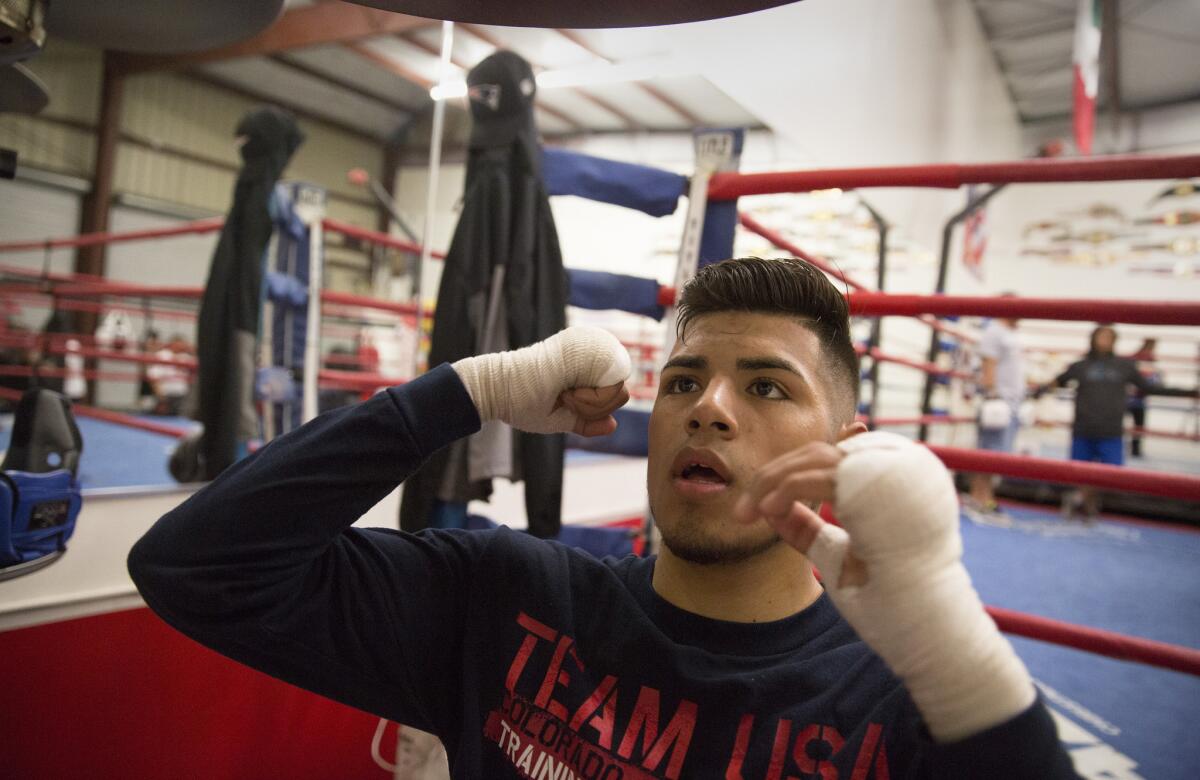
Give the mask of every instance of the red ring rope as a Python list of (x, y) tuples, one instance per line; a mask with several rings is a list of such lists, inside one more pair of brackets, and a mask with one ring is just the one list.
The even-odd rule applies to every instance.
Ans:
[[(420, 254), (422, 250), (421, 245), (381, 232), (367, 229), (334, 219), (326, 218), (321, 221), (325, 230), (414, 254)], [(444, 253), (433, 251), (430, 255), (435, 259), (444, 259)]]
[(751, 174), (727, 172), (715, 174), (710, 181), (707, 198), (714, 201), (731, 200), (747, 195), (801, 192), (831, 188), (910, 187), (956, 188), (965, 184), (1103, 181), (1185, 178), (1200, 175), (1200, 155), (1166, 156), (1135, 156), (1131, 155), (1066, 159), (1041, 159), (979, 164), (943, 164), (776, 172)]
[(1036, 319), (1099, 321), (1165, 325), (1200, 325), (1200, 303), (1185, 301), (1148, 301), (997, 297), (892, 294), (873, 292), (856, 292), (849, 295), (851, 315), (863, 316), (934, 314), (939, 316), (958, 315)]
[(187, 370), (194, 370), (197, 366), (196, 358), (184, 357), (178, 357), (171, 359), (159, 357), (153, 354), (134, 352), (127, 352), (118, 350), (83, 346), (73, 350), (68, 350), (64, 344), (52, 343), (44, 350), (49, 353), (59, 355), (66, 355), (74, 353), (86, 358), (93, 358), (144, 364), (149, 365), (168, 365)]
[(389, 387), (403, 384), (409, 380), (372, 373), (332, 369), (323, 369), (318, 372), (318, 380), (322, 387), (327, 387), (343, 389), (370, 391), (383, 387)]
[(912, 359), (888, 353), (877, 348), (868, 351), (864, 348), (855, 348), (860, 355), (866, 354), (870, 357), (880, 362), (887, 362), (910, 367), (934, 375), (969, 380), (975, 378), (972, 373), (942, 368), (932, 363)]
[(418, 307), (414, 304), (389, 301), (345, 293), (330, 291), (326, 290), (322, 292), (321, 298), (322, 302), (347, 306), (384, 311), (402, 315), (412, 316), (416, 314)]
[(1181, 474), (1156, 472), (1097, 463), (1059, 460), (998, 452), (936, 445), (927, 445), (949, 468), (968, 472), (987, 472), (1003, 476), (1051, 482), (1091, 486), (1200, 502), (1200, 477)]
[(85, 282), (89, 281), (102, 282), (108, 281), (105, 277), (75, 272), (69, 273), (43, 272), (44, 271), (22, 266), (14, 266), (0, 263), (0, 275), (9, 275), (32, 279), (65, 282)]
[(857, 291), (865, 291), (870, 290), (867, 286), (845, 274), (823, 258), (809, 254), (795, 244), (789, 241), (779, 233), (764, 226), (752, 217), (744, 213), (738, 213), (738, 219), (740, 224), (748, 230), (767, 240), (775, 246), (807, 262), (844, 283)]
[[(1125, 430), (1125, 435), (1136, 437), (1149, 437), (1166, 438), (1194, 442), (1200, 442), (1200, 434), (1193, 434), (1156, 429), (1131, 427)], [(1064, 421), (1042, 420), (1035, 420), (1034, 425), (1038, 427), (1070, 427), (1073, 423)]]
[(4, 242), (0, 244), (0, 253), (65, 248), (76, 248), (104, 244), (143, 240), (190, 234), (202, 234), (222, 230), (224, 218), (215, 218), (195, 221), (167, 228), (122, 232), (97, 232), (78, 235), (71, 237), (30, 241)]
[[(175, 438), (181, 438), (189, 434), (187, 430), (139, 418), (134, 416), (76, 403), (72, 403), (72, 412), (77, 415), (100, 420)], [(19, 400), (23, 394), (21, 391), (0, 387), (0, 396), (12, 400)]]
[(82, 369), (77, 370), (50, 366), (6, 365), (0, 363), (0, 376), (69, 378), (75, 375), (88, 380), (101, 381), (128, 382), (137, 382), (143, 379), (142, 375), (132, 372), (117, 372)]
[(5, 291), (4, 285), (0, 285), (0, 293), (13, 300), (24, 301), (31, 307), (54, 308), (69, 311), (81, 311), (95, 313), (103, 313), (109, 311), (121, 311), (138, 316), (148, 315), (155, 319), (177, 319), (196, 320), (197, 312), (179, 309), (145, 308), (125, 304), (103, 303), (57, 297), (49, 293), (39, 292), (35, 293), (25, 292), (10, 293)]
[[(896, 427), (910, 425), (948, 424), (973, 424), (978, 420), (973, 416), (927, 415), (917, 417), (907, 418), (898, 417), (894, 418), (879, 417), (874, 420), (874, 424), (878, 427)], [(868, 418), (860, 414), (859, 419), (865, 422)]]
[(1138, 662), (1200, 676), (1200, 650), (1079, 625), (987, 605), (987, 610), (1001, 631), (1118, 659)]

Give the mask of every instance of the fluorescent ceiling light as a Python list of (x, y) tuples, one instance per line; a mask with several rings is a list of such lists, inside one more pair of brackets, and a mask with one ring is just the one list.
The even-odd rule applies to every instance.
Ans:
[(453, 99), (465, 97), (468, 90), (466, 80), (459, 79), (445, 82), (441, 84), (434, 85), (430, 90), (430, 95), (433, 100), (437, 101), (447, 99)]
[[(545, 89), (590, 86), (594, 85), (642, 81), (660, 77), (670, 77), (690, 75), (693, 71), (675, 58), (669, 57), (656, 57), (646, 59), (617, 63), (602, 63), (577, 67), (542, 71), (536, 75), (537, 87)], [(467, 95), (466, 80), (455, 80), (436, 85), (430, 89), (430, 96), (435, 100), (459, 98)]]

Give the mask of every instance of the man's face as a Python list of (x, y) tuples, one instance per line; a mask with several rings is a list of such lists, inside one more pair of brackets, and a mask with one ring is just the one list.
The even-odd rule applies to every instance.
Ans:
[(1115, 331), (1105, 328), (1097, 331), (1095, 336), (1094, 343), (1095, 348), (1098, 352), (1105, 353), (1109, 353), (1113, 351), (1116, 339)]
[(743, 526), (733, 519), (732, 508), (761, 465), (810, 441), (835, 441), (841, 428), (834, 414), (838, 400), (830, 395), (843, 385), (829, 378), (834, 369), (823, 356), (817, 336), (792, 317), (754, 313), (717, 313), (700, 317), (689, 324), (685, 342), (677, 342), (664, 369), (649, 426), (648, 490), (651, 510), (668, 549), (679, 558), (697, 563), (735, 562), (749, 558), (781, 542), (764, 520)]

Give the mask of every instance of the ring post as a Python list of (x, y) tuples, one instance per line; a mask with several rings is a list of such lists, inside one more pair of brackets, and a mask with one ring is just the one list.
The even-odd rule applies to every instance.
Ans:
[[(1004, 189), (1005, 185), (1001, 184), (993, 187), (981, 195), (969, 201), (963, 209), (948, 220), (943, 228), (938, 275), (934, 294), (944, 294), (947, 284), (951, 240), (956, 226), (986, 204), (992, 197)], [(931, 402), (934, 383), (933, 375), (927, 375), (922, 392), (921, 416), (930, 415), (932, 406)], [(930, 344), (927, 354), (926, 362), (935, 363), (940, 351), (940, 339), (938, 331), (933, 329), (930, 336)], [(923, 442), (927, 439), (928, 425), (923, 423), (919, 428), (918, 439)]]
[[(873, 321), (868, 343), (867, 355), (872, 355), (869, 379), (871, 383), (871, 397), (867, 412), (867, 424), (869, 429), (875, 430), (879, 382), (879, 361), (872, 356), (881, 346), (882, 334), (882, 317), (876, 317)], [(870, 204), (862, 199), (861, 204), (866, 208), (876, 227), (878, 235), (878, 253), (876, 288), (880, 293), (885, 291), (887, 259), (887, 239), (890, 226)]]
[(295, 188), (294, 201), (296, 213), (308, 228), (308, 293), (305, 334), (301, 411), (302, 423), (315, 418), (318, 412), (318, 374), (320, 367), (321, 294), (323, 286), (323, 264), (324, 256), (323, 221), (326, 203), (326, 193), (324, 189), (311, 185), (300, 185)]
[[(433, 112), (429, 152), (429, 175), (427, 183), (426, 204), (421, 240), (421, 255), (413, 288), (417, 310), (415, 342), (411, 375), (415, 377), (421, 372), (424, 307), (423, 301), (424, 289), (424, 275), (431, 262), (433, 252), (432, 245), (436, 221), (436, 212), (439, 181), (441, 150), (444, 132), (445, 98), (440, 98), (435, 101)], [(438, 85), (444, 85), (449, 78), (453, 45), (454, 22), (443, 20), (441, 28), (441, 49), (438, 74)]]

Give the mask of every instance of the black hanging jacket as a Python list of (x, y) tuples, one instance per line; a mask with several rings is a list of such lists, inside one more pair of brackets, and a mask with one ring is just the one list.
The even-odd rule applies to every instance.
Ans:
[[(445, 262), (437, 299), (429, 366), (470, 356), (518, 348), (541, 340), (566, 327), (567, 282), (556, 232), (541, 173), (541, 157), (532, 110), (536, 88), (530, 66), (516, 54), (501, 50), (482, 61), (467, 74), (473, 122), (462, 210)], [(491, 475), (524, 481), (529, 530), (537, 536), (554, 536), (560, 528), (564, 437), (518, 433), (497, 424), (466, 441), (438, 452), (405, 483), (401, 517), (402, 528), (412, 531), (426, 528), (437, 499), (457, 503), (491, 496)]]
[(235, 184), (233, 200), (211, 263), (201, 305), (197, 329), (198, 387), (197, 419), (205, 425), (199, 448), (202, 467), (201, 479), (212, 479), (236, 460), (240, 421), (253, 417), (254, 352), (260, 316), (264, 253), (274, 229), (268, 207), (275, 184), (304, 137), (291, 114), (269, 105), (247, 113), (240, 121), (234, 134), (245, 139), (239, 151), (244, 162)]

